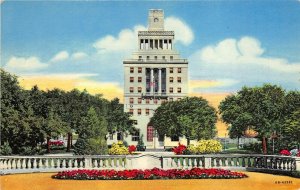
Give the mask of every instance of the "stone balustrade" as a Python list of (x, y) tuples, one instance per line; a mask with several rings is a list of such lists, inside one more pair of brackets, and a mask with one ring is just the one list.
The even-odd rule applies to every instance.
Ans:
[(213, 168), (224, 168), (244, 170), (248, 168), (263, 169), (277, 170), (292, 171), (296, 170), (300, 171), (300, 158), (287, 156), (267, 155), (259, 155), (237, 154), (225, 154), (227, 155), (219, 154), (214, 154), (210, 155), (176, 155), (165, 157), (163, 157), (163, 168), (190, 168), (194, 167)]
[(125, 169), (126, 165), (126, 156), (112, 156), (104, 155), (102, 156), (4, 156), (0, 157), (0, 173), (20, 173), (37, 172), (35, 171), (44, 172), (59, 171), (63, 170), (86, 169)]
[(265, 155), (230, 154), (190, 155), (161, 155), (144, 154), (140, 155), (110, 155), (88, 156), (0, 156), (0, 174), (15, 173), (47, 172), (55, 172), (64, 170), (87, 169), (114, 169), (118, 170), (131, 169), (150, 169), (155, 167), (167, 169), (176, 168), (186, 169), (195, 167), (208, 168), (238, 169), (236, 170), (257, 169), (291, 171), (300, 170), (300, 157)]

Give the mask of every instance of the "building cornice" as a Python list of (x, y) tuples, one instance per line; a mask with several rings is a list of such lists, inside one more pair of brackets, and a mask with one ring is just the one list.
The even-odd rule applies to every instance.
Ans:
[(174, 31), (139, 31), (138, 34), (138, 36), (174, 36)]
[(123, 64), (188, 64), (188, 60), (186, 59), (170, 60), (161, 60), (163, 59), (157, 60), (144, 60), (140, 59), (142, 60), (132, 59), (128, 59), (123, 61)]

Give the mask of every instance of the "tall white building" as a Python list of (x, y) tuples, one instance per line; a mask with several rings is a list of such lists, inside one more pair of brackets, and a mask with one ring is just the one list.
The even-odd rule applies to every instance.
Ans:
[(186, 59), (182, 59), (174, 47), (174, 42), (175, 38), (174, 31), (164, 31), (164, 14), (163, 10), (157, 9), (149, 10), (148, 23), (148, 31), (139, 31), (138, 36), (137, 51), (132, 54), (132, 58), (123, 61), (124, 69), (124, 112), (130, 112), (135, 123), (135, 128), (139, 129), (136, 133), (128, 136), (124, 140), (131, 144), (136, 144), (139, 137), (143, 134), (143, 140), (147, 148), (161, 148), (178, 144), (178, 137), (174, 137), (170, 138), (156, 135), (153, 126), (149, 123), (150, 119), (153, 115), (155, 109), (160, 106), (163, 102), (180, 100), (182, 98), (188, 95), (188, 62)]

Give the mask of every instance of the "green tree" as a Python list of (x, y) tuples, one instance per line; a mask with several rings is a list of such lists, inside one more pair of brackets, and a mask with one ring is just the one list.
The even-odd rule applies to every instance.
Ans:
[(107, 123), (106, 119), (102, 116), (98, 116), (94, 108), (92, 107), (91, 107), (88, 112), (86, 117), (82, 117), (81, 127), (79, 131), (79, 138), (75, 145), (75, 151), (74, 149), (75, 154), (103, 154), (107, 153), (106, 134), (107, 136)]
[(225, 100), (221, 102), (219, 108), (222, 120), (226, 123), (232, 126), (229, 130), (229, 134), (231, 134), (234, 136), (240, 136), (249, 126), (259, 133), (259, 137), (262, 138), (263, 151), (266, 155), (267, 149), (267, 138), (273, 133), (279, 131), (284, 120), (285, 113), (284, 110), (286, 101), (285, 100), (285, 92), (282, 88), (275, 85), (266, 84), (262, 87), (255, 87), (251, 88), (247, 87), (243, 87), (237, 94), (229, 96)]
[(166, 135), (170, 137), (174, 135), (179, 136), (186, 136), (189, 145), (191, 139), (198, 139), (196, 140), (204, 139), (208, 139), (213, 138), (216, 134), (216, 123), (217, 119), (216, 110), (211, 106), (208, 103), (205, 99), (197, 97), (188, 97), (178, 101), (170, 102), (162, 104), (161, 106), (157, 108), (152, 118), (151, 117), (151, 122), (160, 135)]
[(68, 133), (71, 130), (67, 123), (63, 121), (62, 120), (58, 115), (53, 112), (53, 110), (50, 110), (50, 111), (44, 125), (44, 129), (45, 135), (47, 139), (47, 151), (49, 154), (50, 150), (50, 139), (59, 137), (59, 135)]
[(43, 124), (43, 119), (33, 113), (28, 96), (28, 93), (20, 87), (16, 76), (10, 74), (1, 69), (1, 118), (1, 145), (3, 142), (7, 142), (11, 148), (13, 153), (16, 154), (21, 153), (25, 146), (31, 149), (37, 147), (37, 144), (43, 142), (43, 132), (41, 128), (42, 122)]
[(297, 146), (299, 150), (300, 146), (300, 109), (297, 109), (299, 110), (293, 112), (284, 122), (282, 134), (284, 139), (285, 139), (288, 141), (289, 145), (290, 148), (294, 148), (294, 146)]
[(108, 110), (109, 114), (107, 116), (107, 120), (109, 124), (108, 131), (109, 133), (120, 132), (121, 132), (122, 136), (121, 138), (123, 139), (124, 133), (128, 132), (132, 132), (134, 129), (132, 120), (130, 118), (130, 114), (125, 112), (124, 111), (124, 105), (119, 103), (119, 99), (117, 97), (110, 102), (108, 106)]

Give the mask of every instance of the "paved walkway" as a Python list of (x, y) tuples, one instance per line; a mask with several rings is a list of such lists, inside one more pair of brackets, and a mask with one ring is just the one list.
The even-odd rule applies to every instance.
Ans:
[(70, 180), (56, 180), (51, 178), (52, 173), (18, 174), (12, 175), (0, 176), (0, 189), (3, 190), (66, 190), (72, 190), (76, 189), (81, 190), (144, 190), (261, 190), (300, 190), (300, 179), (283, 176), (278, 176), (267, 174), (245, 172), (250, 178), (238, 179), (210, 179), (188, 180), (116, 180), (112, 181), (108, 180), (94, 180), (90, 181)]

